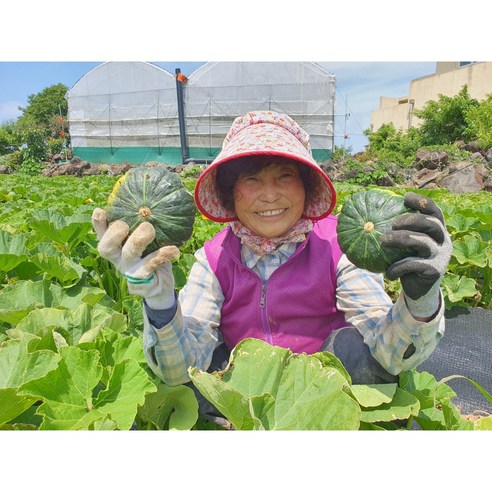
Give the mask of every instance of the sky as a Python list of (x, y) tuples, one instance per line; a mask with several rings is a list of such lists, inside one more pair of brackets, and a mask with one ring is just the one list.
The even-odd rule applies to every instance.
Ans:
[[(379, 107), (380, 96), (399, 97), (408, 95), (410, 80), (434, 73), (436, 61), (412, 62), (332, 62), (320, 60), (314, 60), (328, 72), (335, 74), (336, 85), (335, 106), (335, 146), (356, 152), (364, 150), (364, 146), (368, 143), (367, 138), (363, 133), (370, 125), (371, 112)], [(102, 62), (75, 61), (69, 62), (43, 61), (27, 62), (29, 61), (14, 62), (0, 61), (0, 123), (15, 119), (22, 113), (18, 108), (27, 106), (29, 95), (38, 93), (48, 86), (59, 83), (66, 85), (70, 90), (79, 79)], [(206, 62), (176, 61), (151, 62), (174, 74), (177, 67), (184, 73), (189, 75)]]

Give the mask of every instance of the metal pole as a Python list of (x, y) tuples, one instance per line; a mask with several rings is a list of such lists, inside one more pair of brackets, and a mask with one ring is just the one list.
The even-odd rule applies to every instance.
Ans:
[[(63, 117), (60, 103), (59, 106), (59, 115), (60, 115), (59, 119), (61, 126), (60, 136), (62, 136), (63, 140), (63, 148), (65, 156), (65, 162), (69, 161), (68, 160), (67, 152), (66, 141), (64, 130)], [(67, 118), (68, 116), (68, 110), (67, 112)]]
[(183, 82), (179, 80), (178, 76), (181, 72), (179, 68), (175, 69), (176, 77), (177, 102), (178, 110), (178, 114), (180, 134), (180, 139), (182, 158), (182, 164), (188, 159), (188, 148), (186, 134), (185, 118), (184, 111), (183, 88)]

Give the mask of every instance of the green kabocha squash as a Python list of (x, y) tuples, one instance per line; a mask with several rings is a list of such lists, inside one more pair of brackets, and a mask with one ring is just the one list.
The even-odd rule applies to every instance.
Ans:
[(192, 194), (185, 188), (178, 174), (169, 171), (162, 166), (150, 167), (134, 167), (117, 181), (108, 199), (106, 210), (109, 223), (118, 220), (122, 220), (128, 224), (132, 233), (140, 223), (147, 221), (153, 225), (156, 233), (155, 239), (145, 251), (144, 255), (151, 253), (163, 246), (172, 245), (179, 247), (187, 241), (192, 235), (196, 209)]
[(341, 250), (354, 265), (372, 272), (384, 273), (391, 264), (412, 254), (412, 250), (406, 249), (385, 247), (381, 243), (382, 234), (392, 229), (392, 221), (395, 216), (415, 211), (405, 206), (403, 197), (387, 190), (372, 189), (355, 193), (346, 199), (339, 214), (337, 228), (338, 240)]

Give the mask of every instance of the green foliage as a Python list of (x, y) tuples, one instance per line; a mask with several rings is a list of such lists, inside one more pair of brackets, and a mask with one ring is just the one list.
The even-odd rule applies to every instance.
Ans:
[(58, 154), (62, 152), (64, 148), (65, 144), (65, 140), (62, 138), (57, 138), (49, 137), (46, 142), (48, 150), (50, 154)]
[(49, 151), (48, 142), (43, 129), (33, 126), (29, 127), (20, 125), (19, 123), (9, 123), (0, 127), (0, 163), (8, 166), (11, 171), (31, 175), (35, 175), (39, 174), (43, 168), (42, 161), (46, 160)]
[(358, 430), (360, 421), (361, 411), (359, 405), (348, 393), (349, 383), (345, 374), (338, 369), (339, 361), (329, 353), (324, 357), (311, 356), (304, 354), (293, 354), (287, 349), (272, 346), (255, 339), (245, 339), (235, 347), (231, 356), (232, 363), (225, 372), (210, 374), (195, 368), (191, 369), (190, 374), (193, 382), (200, 392), (219, 409), (238, 430)]
[(348, 159), (345, 163), (344, 170), (345, 168), (344, 182), (356, 185), (365, 186), (377, 183), (379, 181), (388, 177), (389, 164), (377, 162), (366, 163), (353, 159)]
[[(28, 382), (19, 387), (18, 394), (42, 401), (36, 413), (44, 418), (39, 428), (50, 430), (68, 430), (105, 428), (127, 430), (132, 427), (138, 406), (144, 405), (146, 395), (156, 391), (156, 387), (147, 373), (138, 362), (129, 356), (118, 362), (110, 362), (109, 370), (101, 358), (101, 352), (94, 348), (82, 348), (78, 346), (66, 346), (59, 349), (61, 358), (56, 369), (42, 377)], [(101, 383), (105, 386), (102, 390)]]
[(470, 138), (476, 137), (481, 146), (487, 149), (492, 147), (492, 94), (489, 94), (485, 100), (481, 101), (479, 105), (470, 106), (466, 112), (465, 119), (468, 125), (467, 133), (470, 135)]
[(18, 118), (18, 123), (21, 128), (37, 128), (41, 130), (46, 137), (50, 136), (54, 137), (58, 135), (60, 130), (60, 124), (56, 119), (61, 116), (66, 119), (68, 107), (68, 103), (65, 97), (68, 87), (60, 83), (48, 87), (36, 94), (32, 94), (28, 96), (28, 105), (24, 108), (19, 108), (23, 114)]
[(18, 170), (22, 164), (23, 160), (23, 156), (20, 150), (17, 150), (5, 155), (0, 157), (0, 165), (4, 165), (8, 167), (11, 172), (14, 172)]
[(467, 306), (492, 308), (492, 291), (489, 287), (492, 283), (492, 200), (490, 192), (471, 193), (456, 195), (451, 194), (445, 190), (420, 190), (419, 192), (428, 196), (435, 200), (443, 211), (448, 231), (451, 235), (453, 246), (453, 253), (443, 283), (444, 296), (447, 308), (454, 306)]
[[(457, 408), (451, 401), (457, 394), (445, 383), (450, 380), (459, 376), (451, 376), (438, 381), (430, 374), (426, 372), (420, 373), (414, 370), (405, 372), (400, 375), (400, 387), (404, 390), (410, 393), (418, 399), (420, 408), (417, 416), (413, 417), (417, 425), (423, 430), (472, 430), (481, 428), (481, 424), (476, 425), (462, 416)], [(469, 380), (485, 398), (492, 404), (492, 398), (482, 387), (472, 380)]]
[[(452, 97), (440, 95), (437, 101), (428, 101), (423, 108), (414, 111), (415, 115), (422, 120), (420, 126), (411, 128), (407, 130), (396, 130), (392, 123), (383, 124), (375, 133), (368, 130), (364, 132), (369, 140), (369, 144), (358, 160), (363, 162), (372, 161), (382, 168), (389, 163), (394, 163), (403, 168), (410, 167), (415, 160), (416, 152), (421, 148), (432, 150), (445, 150), (452, 159), (464, 160), (471, 154), (457, 147), (459, 142), (468, 142), (477, 140), (484, 148), (492, 148), (492, 94), (482, 101), (475, 100), (469, 96), (467, 87), (465, 84), (460, 92)], [(358, 183), (364, 185), (370, 184), (371, 176), (361, 176)]]
[(346, 158), (346, 156), (351, 155), (353, 151), (352, 147), (351, 146), (345, 147), (347, 148), (343, 147), (335, 146), (335, 149), (333, 153), (332, 159), (335, 163)]
[(365, 133), (369, 141), (369, 145), (366, 151), (366, 159), (375, 159), (382, 164), (394, 163), (401, 167), (409, 167), (415, 159), (415, 155), (417, 151), (422, 145), (420, 133), (417, 129), (412, 128), (407, 131), (396, 130), (393, 123), (383, 125), (375, 132), (366, 131)]
[(366, 129), (365, 133), (368, 138), (369, 142), (369, 147), (372, 151), (377, 152), (385, 148), (388, 141), (394, 140), (397, 133), (398, 133), (393, 124), (394, 123), (384, 123), (376, 132), (372, 132)]
[(462, 139), (469, 142), (477, 137), (468, 126), (467, 118), (467, 114), (471, 109), (479, 106), (479, 101), (469, 96), (466, 84), (457, 95), (453, 97), (445, 96), (440, 94), (437, 101), (428, 101), (422, 109), (414, 111), (415, 115), (423, 121), (419, 129), (422, 145), (434, 145), (451, 144)]
[(0, 156), (8, 156), (2, 158), (0, 163), (8, 166), (11, 171), (29, 175), (38, 175), (43, 168), (42, 162), (46, 160), (48, 153), (59, 153), (68, 145), (68, 124), (66, 119), (67, 111), (67, 103), (65, 96), (68, 88), (62, 84), (56, 84), (28, 97), (28, 105), (24, 108), (20, 108), (23, 114), (16, 121), (3, 124), (0, 128)]
[[(48, 178), (15, 174), (0, 177), (0, 429), (82, 429), (97, 430), (128, 429), (210, 429), (214, 427), (198, 419), (196, 397), (186, 385), (169, 389), (152, 374), (146, 363), (142, 346), (143, 317), (140, 298), (128, 295), (125, 282), (111, 264), (99, 257), (90, 217), (94, 207), (104, 207), (117, 177), (99, 176)], [(247, 372), (247, 366), (236, 365), (236, 387), (227, 394), (241, 406), (228, 409), (233, 419), (245, 408), (243, 422), (256, 428), (332, 428), (389, 429), (398, 428), (393, 419), (415, 419), (422, 428), (471, 429), (491, 429), (490, 419), (484, 418), (472, 424), (465, 422), (450, 401), (453, 395), (444, 383), (412, 373), (397, 389), (393, 384), (376, 387), (350, 384), (345, 369), (328, 352), (309, 356), (284, 356), (286, 364), (279, 373), (258, 371), (253, 353), (248, 355), (253, 366), (251, 387), (259, 394), (244, 395), (246, 384), (239, 381)], [(443, 190), (420, 190), (431, 195), (443, 209), (453, 240), (453, 258), (443, 284), (446, 304), (490, 307), (492, 216), (491, 193), (453, 195)], [(172, 265), (179, 273), (176, 283), (178, 289), (183, 285), (194, 261), (194, 251), (224, 226), (207, 220), (197, 213), (193, 237), (181, 248), (182, 256)], [(303, 411), (312, 404), (298, 392), (289, 391), (289, 379), (296, 374), (306, 376), (305, 382), (312, 382), (305, 394), (315, 398), (314, 410), (324, 412), (317, 422), (313, 412)], [(345, 198), (361, 188), (344, 182), (337, 185), (338, 211)], [(280, 384), (268, 393), (258, 391), (260, 378), (277, 376)], [(334, 385), (329, 388), (322, 376), (333, 377)], [(192, 191), (196, 180), (188, 179), (185, 185)], [(477, 387), (487, 400), (491, 396)]]
[(22, 158), (23, 158), (21, 166), (18, 170), (23, 174), (34, 175), (40, 174), (43, 168), (41, 161), (45, 160), (47, 155), (47, 145), (42, 130), (32, 129), (23, 132), (22, 137), (24, 144), (21, 150)]
[(19, 134), (16, 129), (16, 125), (12, 122), (8, 122), (0, 125), (0, 156), (8, 154), (18, 149), (22, 145), (22, 141)]
[(2, 204), (0, 238), (0, 428), (7, 429), (82, 429), (104, 430), (137, 428), (144, 429), (191, 429), (198, 420), (197, 403), (193, 391), (186, 387), (169, 388), (158, 381), (147, 366), (143, 352), (141, 300), (128, 295), (119, 276), (112, 266), (98, 256), (90, 215), (95, 206), (103, 206), (117, 178), (105, 176), (81, 178), (47, 178), (18, 175), (0, 176), (0, 200)]
[[(242, 341), (232, 351), (229, 365), (224, 371), (209, 373), (191, 367), (189, 372), (193, 382), (200, 392), (217, 408), (224, 414), (237, 430), (366, 430), (403, 429), (401, 422), (405, 421), (409, 430), (414, 422), (423, 430), (468, 430), (487, 428), (491, 425), (487, 420), (474, 424), (463, 417), (451, 400), (457, 395), (445, 382), (454, 376), (438, 382), (428, 372), (407, 371), (401, 374), (399, 384), (354, 385), (340, 362), (333, 354), (322, 352), (311, 355), (293, 353), (287, 349), (272, 346), (262, 341), (250, 338)], [(492, 398), (488, 392), (474, 381), (469, 380), (488, 401), (492, 403)]]

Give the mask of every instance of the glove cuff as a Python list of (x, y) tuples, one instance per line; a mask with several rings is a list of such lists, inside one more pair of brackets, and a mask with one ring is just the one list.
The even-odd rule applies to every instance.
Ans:
[(420, 318), (425, 318), (434, 316), (440, 308), (441, 300), (440, 283), (436, 282), (427, 293), (416, 300), (412, 299), (405, 294), (405, 298), (406, 304), (413, 317)]
[(149, 307), (156, 310), (167, 309), (173, 306), (175, 302), (174, 275), (173, 277), (171, 264), (167, 263), (159, 268), (148, 277), (142, 278), (126, 273), (123, 274), (127, 281), (128, 289), (129, 293), (133, 295), (138, 295), (144, 298)]
[(155, 296), (146, 297), (144, 298), (147, 306), (154, 310), (165, 310), (173, 307), (176, 303), (176, 297), (175, 292), (176, 291), (172, 290)]

